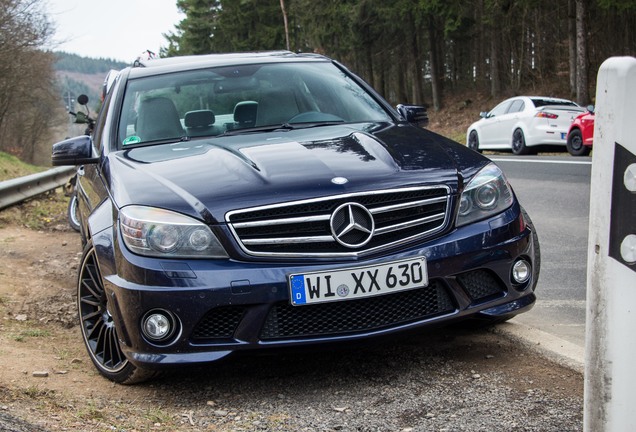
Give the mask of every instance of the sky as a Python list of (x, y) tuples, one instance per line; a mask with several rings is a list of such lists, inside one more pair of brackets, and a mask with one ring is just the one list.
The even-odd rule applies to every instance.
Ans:
[(158, 54), (160, 47), (168, 45), (163, 33), (175, 32), (175, 27), (185, 16), (178, 12), (175, 0), (47, 0), (45, 9), (56, 30), (50, 48), (55, 51), (63, 51), (93, 58), (110, 58), (131, 64), (143, 51), (150, 50)]

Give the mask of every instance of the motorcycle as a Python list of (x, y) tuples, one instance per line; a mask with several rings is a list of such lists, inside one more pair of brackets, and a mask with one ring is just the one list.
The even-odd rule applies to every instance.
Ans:
[[(70, 198), (67, 210), (67, 215), (70, 227), (74, 230), (78, 232), (80, 231), (80, 224), (78, 202), (76, 188), (77, 179), (83, 170), (83, 166), (78, 166), (76, 172), (64, 186), (64, 195)], [(74, 123), (79, 124), (86, 124), (87, 126), (84, 132), (85, 135), (91, 135), (95, 125), (95, 120), (90, 117), (90, 111), (88, 107), (88, 97), (82, 94), (77, 98), (77, 102), (86, 108), (86, 113), (78, 111), (78, 112), (69, 111), (69, 114), (75, 118)]]

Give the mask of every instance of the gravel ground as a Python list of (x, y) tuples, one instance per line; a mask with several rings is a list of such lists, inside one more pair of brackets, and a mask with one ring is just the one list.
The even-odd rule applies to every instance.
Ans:
[[(270, 356), (245, 357), (203, 368), (170, 372), (148, 384), (131, 387), (117, 386), (94, 375), (88, 384), (92, 390), (89, 401), (90, 415), (79, 415), (73, 423), (55, 414), (50, 419), (52, 406), (80, 409), (82, 401), (69, 397), (62, 403), (43, 400), (26, 410), (18, 408), (19, 400), (2, 407), (5, 412), (28, 420), (40, 430), (115, 431), (159, 430), (200, 431), (523, 431), (559, 432), (582, 430), (582, 374), (548, 361), (489, 330), (470, 330), (453, 328), (372, 346), (305, 353), (280, 353)], [(8, 430), (23, 431), (32, 430), (23, 426)], [(62, 394), (49, 393), (48, 397), (58, 399)]]
[(0, 232), (0, 430), (13, 431), (315, 431), (536, 431), (547, 432), (582, 431), (583, 410), (583, 374), (550, 361), (528, 344), (518, 342), (488, 328), (450, 327), (388, 340), (375, 340), (363, 345), (321, 349), (310, 352), (287, 351), (258, 356), (238, 357), (200, 369), (190, 368), (168, 373), (153, 382), (135, 386), (114, 385), (97, 375), (81, 344), (73, 298), (78, 248), (75, 233), (4, 229)]

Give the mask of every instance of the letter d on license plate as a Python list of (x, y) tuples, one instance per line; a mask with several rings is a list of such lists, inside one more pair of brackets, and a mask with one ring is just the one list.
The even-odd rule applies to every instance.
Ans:
[(428, 285), (428, 278), (425, 257), (391, 262), (379, 265), (355, 267), (351, 268), (290, 275), (289, 280), (291, 303), (296, 306), (310, 304), (354, 299), (388, 294), (400, 291), (424, 287)]

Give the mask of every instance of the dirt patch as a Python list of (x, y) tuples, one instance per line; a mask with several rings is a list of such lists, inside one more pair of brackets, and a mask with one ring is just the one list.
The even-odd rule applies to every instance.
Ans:
[(486, 329), (453, 328), (336, 350), (279, 353), (275, 355), (243, 357), (197, 369), (183, 369), (146, 384), (126, 387), (104, 380), (95, 371), (82, 344), (75, 308), (75, 283), (81, 248), (79, 235), (60, 224), (37, 231), (11, 224), (0, 227), (0, 428), (12, 421), (22, 424), (22, 430), (133, 431), (150, 430), (211, 431), (298, 430), (317, 431), (346, 430), (366, 431), (379, 430), (416, 431), (424, 430), (555, 431), (582, 431), (583, 376), (546, 360)]

